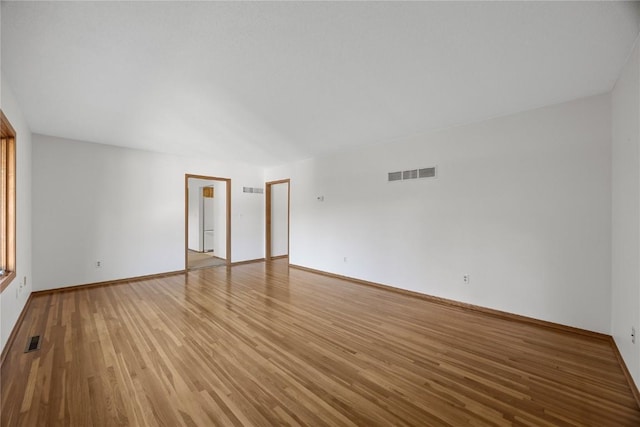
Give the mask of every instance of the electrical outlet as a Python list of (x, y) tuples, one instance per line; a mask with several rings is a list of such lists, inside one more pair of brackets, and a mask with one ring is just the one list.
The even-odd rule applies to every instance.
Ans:
[(635, 327), (632, 327), (631, 330), (631, 338), (632, 344), (635, 344), (636, 340), (636, 332)]
[(463, 283), (465, 284), (469, 284), (470, 282), (470, 275), (466, 274), (464, 275), (463, 276)]
[(345, 257), (343, 258), (343, 262), (346, 262), (344, 263), (348, 262), (348, 258), (346, 257)]
[(96, 261), (95, 266), (97, 268), (101, 268), (102, 266), (102, 265), (101, 261)]

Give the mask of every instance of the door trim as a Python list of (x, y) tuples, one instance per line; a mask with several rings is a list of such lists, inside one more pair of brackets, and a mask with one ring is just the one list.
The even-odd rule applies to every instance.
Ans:
[(271, 245), (272, 244), (271, 227), (272, 189), (273, 185), (288, 183), (287, 190), (287, 258), (290, 254), (290, 197), (291, 187), (290, 178), (278, 180), (265, 183), (265, 204), (266, 208), (265, 217), (265, 258), (267, 262), (282, 257), (271, 257)]
[(231, 257), (231, 178), (225, 178), (201, 175), (193, 174), (185, 174), (185, 225), (184, 229), (185, 235), (185, 243), (184, 247), (185, 257), (185, 271), (188, 271), (188, 225), (189, 203), (189, 186), (188, 188), (189, 178), (226, 182), (226, 265), (230, 266), (232, 262)]

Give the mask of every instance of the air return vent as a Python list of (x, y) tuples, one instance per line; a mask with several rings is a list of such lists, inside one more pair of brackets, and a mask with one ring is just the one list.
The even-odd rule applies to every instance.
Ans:
[(418, 170), (418, 177), (421, 178), (431, 178), (436, 176), (436, 168), (434, 167), (430, 167), (428, 168), (422, 168)]
[(264, 191), (263, 188), (244, 187), (243, 188), (243, 192), (246, 193), (263, 194)]
[(409, 170), (393, 172), (388, 172), (388, 182), (411, 180), (421, 178), (436, 178), (436, 167), (429, 167), (427, 168), (413, 169)]
[(403, 174), (403, 180), (412, 179), (416, 179), (418, 175), (418, 170), (416, 169), (412, 170), (409, 170), (403, 171), (402, 176)]
[(402, 180), (402, 172), (398, 171), (400, 172), (392, 172), (388, 173), (388, 181), (390, 182), (394, 181), (398, 181)]

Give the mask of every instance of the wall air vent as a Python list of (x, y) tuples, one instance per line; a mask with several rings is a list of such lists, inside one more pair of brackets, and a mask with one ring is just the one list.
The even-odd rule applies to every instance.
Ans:
[(388, 182), (400, 181), (411, 180), (421, 178), (436, 178), (436, 167), (429, 167), (425, 168), (414, 169), (394, 172), (388, 172)]
[(264, 190), (263, 188), (244, 187), (243, 186), (243, 191), (244, 193), (263, 194)]
[(432, 178), (436, 176), (436, 168), (434, 167), (430, 167), (428, 168), (422, 168), (418, 170), (418, 177), (421, 178)]
[(403, 180), (414, 179), (416, 179), (418, 176), (418, 170), (416, 169), (412, 170), (409, 170), (403, 171), (402, 176), (403, 174)]
[(388, 181), (390, 182), (394, 181), (398, 181), (402, 180), (402, 172), (398, 171), (399, 172), (392, 172), (388, 173)]

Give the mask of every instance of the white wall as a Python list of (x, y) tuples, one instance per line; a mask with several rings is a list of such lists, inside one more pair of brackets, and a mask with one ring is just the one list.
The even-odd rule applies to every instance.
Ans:
[[(264, 257), (264, 199), (244, 197), (241, 186), (259, 186), (263, 181), (263, 170), (243, 164), (222, 163), (207, 159), (182, 157), (69, 140), (33, 134), (33, 177), (34, 289), (38, 290), (173, 271), (184, 269), (184, 214), (184, 173), (232, 178), (232, 262)], [(95, 260), (102, 260), (102, 268), (94, 268)]]
[(632, 325), (640, 332), (640, 318), (640, 67), (638, 42), (635, 47), (616, 84), (611, 96), (612, 100), (612, 137), (613, 141), (612, 210), (612, 334), (629, 370), (638, 386), (640, 384), (640, 338), (633, 346), (630, 335)]
[[(4, 77), (1, 77), (0, 107), (16, 131), (16, 268), (17, 277), (11, 283), (0, 295), (0, 351), (4, 348), (11, 333), (32, 289), (32, 230), (31, 222), (32, 188), (31, 184), (32, 162), (32, 152), (31, 133), (11, 90)], [(27, 279), (26, 286), (21, 286), (25, 276)]]
[(271, 195), (272, 199), (271, 208), (271, 257), (280, 256), (288, 254), (288, 200), (289, 182), (271, 185)]
[[(290, 263), (563, 324), (606, 333), (610, 330), (611, 221), (610, 200), (611, 172), (611, 135), (609, 95), (601, 95), (378, 146), (300, 162), (266, 171), (266, 181), (291, 177), (291, 210)], [(438, 165), (438, 178), (387, 184), (387, 172)], [(471, 284), (463, 284), (462, 275), (470, 274)], [(316, 201), (317, 196), (324, 196), (324, 202)]]

